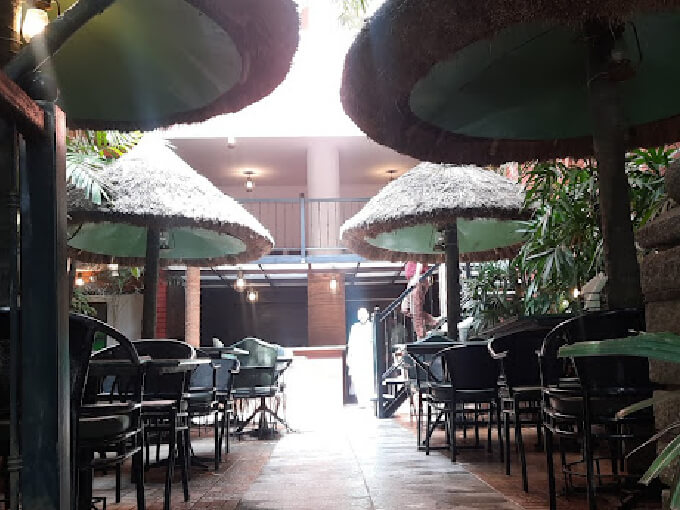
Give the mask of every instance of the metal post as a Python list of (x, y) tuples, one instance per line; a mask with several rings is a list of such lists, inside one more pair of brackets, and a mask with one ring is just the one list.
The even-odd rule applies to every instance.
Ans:
[(457, 325), (460, 320), (460, 276), (457, 226), (455, 224), (446, 228), (445, 239), (447, 294), (447, 310), (448, 338), (455, 341), (458, 341)]
[(305, 208), (306, 206), (306, 202), (304, 193), (301, 193), (299, 198), (300, 214), (300, 227), (301, 231), (300, 235), (300, 239), (301, 247), (300, 245), (301, 259), (304, 261), (306, 258), (306, 212)]
[(376, 399), (376, 416), (380, 419), (384, 418), (384, 411), (382, 375), (385, 371), (385, 339), (383, 333), (383, 327), (381, 319), (380, 307), (375, 307), (372, 319), (374, 332), (374, 368)]
[(144, 279), (143, 312), (142, 321), (142, 329), (141, 334), (142, 338), (156, 338), (157, 300), (159, 272), (160, 252), (160, 229), (157, 227), (150, 227), (147, 229), (146, 252)]
[(61, 510), (70, 508), (72, 464), (71, 429), (76, 415), (71, 407), (69, 362), (67, 273), (66, 262), (66, 209), (65, 144), (66, 136), (65, 117), (59, 108), (50, 103), (40, 103), (45, 112), (45, 130), (43, 136), (34, 136), (26, 140), (25, 151), (19, 157), (27, 163), (21, 167), (21, 234), (22, 254), (21, 267), (22, 289), (21, 295), (22, 389), (22, 412), (21, 427), (23, 468), (21, 474), (22, 507), (26, 509)]

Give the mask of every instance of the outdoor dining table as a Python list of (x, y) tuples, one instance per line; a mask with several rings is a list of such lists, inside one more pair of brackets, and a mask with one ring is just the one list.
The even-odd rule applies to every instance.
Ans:
[(201, 347), (201, 350), (204, 351), (214, 358), (225, 358), (225, 356), (242, 355), (248, 355), (249, 351), (237, 347), (229, 346), (225, 346), (221, 347)]

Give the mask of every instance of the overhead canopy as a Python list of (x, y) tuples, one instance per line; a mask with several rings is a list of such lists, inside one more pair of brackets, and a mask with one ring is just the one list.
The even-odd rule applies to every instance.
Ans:
[(163, 233), (165, 248), (160, 251), (161, 264), (207, 265), (230, 264), (255, 260), (271, 250), (273, 243), (271, 235), (255, 218), (233, 199), (220, 191), (207, 179), (196, 172), (172, 151), (165, 141), (147, 136), (139, 145), (102, 171), (102, 177), (111, 199), (99, 206), (89, 201), (80, 189), (70, 188), (68, 194), (69, 234), (68, 246), (71, 256), (82, 261), (101, 263), (118, 263), (130, 265), (143, 265), (145, 260), (147, 233), (148, 227), (158, 227)]
[(678, 141), (680, 129), (680, 71), (674, 59), (680, 51), (680, 0), (604, 0), (598, 1), (512, 0), (387, 0), (357, 37), (346, 57), (341, 95), (345, 111), (369, 137), (400, 152), (429, 161), (487, 164), (593, 154), (591, 118), (588, 97), (588, 49), (583, 27), (588, 20), (607, 19), (624, 30), (615, 50), (620, 64), (610, 75), (622, 74), (619, 89), (627, 133), (627, 147), (653, 146)]
[[(68, 39), (53, 58), (45, 62), (40, 71), (55, 81), (59, 90), (58, 104), (66, 113), (68, 125), (72, 128), (146, 130), (177, 123), (198, 122), (219, 114), (238, 111), (270, 94), (286, 76), (298, 43), (299, 18), (293, 0), (117, 0), (101, 14), (93, 18)], [(74, 4), (76, 0), (61, 0), (62, 9)]]
[(521, 186), (491, 171), (472, 166), (457, 166), (422, 163), (387, 185), (341, 228), (341, 239), (350, 249), (367, 258), (383, 260), (405, 260), (414, 259), (424, 262), (440, 262), (444, 260), (444, 252), (441, 246), (441, 231), (452, 224), (457, 223), (460, 261), (479, 261), (513, 257), (523, 240), (522, 221), (530, 216), (531, 212), (523, 207), (524, 197)]

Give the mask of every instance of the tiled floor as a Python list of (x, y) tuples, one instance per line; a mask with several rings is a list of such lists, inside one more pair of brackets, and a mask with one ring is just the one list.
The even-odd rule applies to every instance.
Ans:
[[(173, 509), (294, 510), (395, 509), (484, 508), (520, 510), (516, 505), (458, 464), (453, 464), (443, 455), (426, 456), (415, 451), (413, 433), (394, 420), (377, 421), (367, 410), (348, 408), (323, 426), (303, 432), (284, 434), (278, 442), (247, 440), (234, 442), (232, 451), (218, 473), (210, 471), (195, 472), (191, 482), (191, 502), (183, 503), (180, 482), (173, 486)], [(134, 490), (125, 476), (123, 498), (120, 504), (113, 504), (113, 476), (97, 477), (95, 494), (108, 496), (107, 508), (111, 510), (130, 510), (135, 508)], [(157, 469), (150, 472), (147, 478), (147, 508), (151, 510), (162, 508), (163, 490), (163, 470)], [(212, 442), (205, 440), (193, 440), (197, 454), (207, 451)]]
[[(196, 470), (190, 483), (191, 501), (184, 504), (178, 475), (173, 488), (173, 509), (206, 510), (327, 510), (474, 509), (548, 509), (547, 484), (544, 453), (533, 448), (535, 436), (527, 436), (530, 490), (528, 494), (522, 491), (516, 455), (513, 450), (513, 476), (507, 477), (499, 460), (495, 433), (493, 455), (482, 450), (462, 450), (457, 463), (451, 463), (445, 452), (434, 452), (429, 456), (416, 450), (414, 425), (406, 415), (387, 420), (376, 420), (369, 411), (348, 407), (341, 412), (326, 415), (326, 420), (319, 420), (302, 432), (284, 433), (278, 441), (243, 440), (233, 442), (233, 448), (218, 472)], [(135, 506), (134, 488), (124, 476), (123, 502), (113, 505), (113, 476), (97, 477), (95, 494), (107, 496), (108, 510), (132, 510)], [(146, 487), (148, 510), (162, 509), (164, 470), (156, 469), (148, 473)], [(568, 499), (558, 497), (558, 510), (585, 510), (587, 506), (584, 495), (575, 495)], [(212, 449), (212, 438), (194, 439), (196, 453), (207, 455)], [(614, 507), (612, 498), (602, 497), (598, 502), (598, 510), (610, 510)], [(436, 442), (443, 440), (443, 432), (437, 432)]]

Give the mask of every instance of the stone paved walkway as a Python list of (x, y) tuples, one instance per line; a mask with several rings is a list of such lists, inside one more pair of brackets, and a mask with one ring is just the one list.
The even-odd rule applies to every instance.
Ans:
[(368, 412), (356, 409), (346, 409), (339, 420), (329, 420), (328, 428), (286, 435), (279, 441), (262, 471), (242, 497), (237, 510), (337, 510), (466, 509), (497, 509), (520, 510), (518, 506), (457, 464), (453, 464), (445, 456), (434, 453), (428, 457), (415, 450), (413, 434), (393, 420), (377, 420)]

